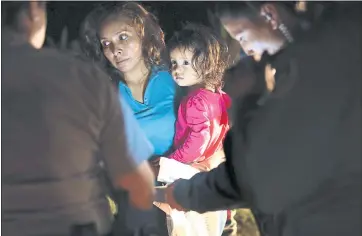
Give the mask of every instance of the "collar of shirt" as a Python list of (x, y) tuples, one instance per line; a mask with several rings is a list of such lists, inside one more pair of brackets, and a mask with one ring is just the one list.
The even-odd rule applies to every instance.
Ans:
[(162, 155), (169, 150), (172, 145), (175, 130), (175, 113), (174, 108), (176, 89), (176, 85), (170, 73), (166, 70), (159, 70), (153, 70), (146, 88), (144, 96), (144, 103), (140, 103), (134, 99), (129, 88), (123, 83), (119, 83), (119, 92), (125, 101), (133, 111), (135, 116), (146, 135), (153, 146), (155, 151), (155, 155)]
[(152, 70), (144, 95), (144, 102), (142, 103), (134, 99), (132, 95), (131, 91), (128, 86), (124, 82), (120, 82), (119, 86), (119, 90), (129, 105), (133, 110), (136, 113), (143, 110), (148, 109), (146, 108), (157, 106), (159, 102), (163, 101), (165, 98), (164, 96), (167, 94), (175, 94), (175, 83), (172, 78), (172, 77), (168, 71), (155, 68), (157, 69)]

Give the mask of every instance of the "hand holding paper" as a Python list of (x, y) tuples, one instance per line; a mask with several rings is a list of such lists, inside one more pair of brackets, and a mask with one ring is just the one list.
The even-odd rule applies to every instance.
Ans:
[(154, 205), (158, 207), (162, 210), (167, 214), (171, 215), (171, 208), (180, 211), (187, 211), (178, 204), (174, 198), (173, 193), (174, 182), (181, 178), (184, 179), (189, 179), (200, 171), (197, 169), (185, 164), (179, 162), (172, 159), (161, 157), (159, 160), (159, 170), (157, 180), (161, 182), (167, 183), (170, 185), (161, 187), (156, 187), (156, 196), (155, 200)]
[(167, 185), (169, 186), (156, 187), (156, 194), (155, 201), (153, 204), (159, 208), (167, 214), (170, 215), (172, 210), (175, 209), (179, 211), (187, 211), (181, 207), (176, 201), (174, 198), (173, 193), (173, 188), (174, 184)]
[[(156, 198), (154, 205), (164, 211), (168, 216), (167, 226), (169, 231), (169, 236), (180, 235), (189, 235), (187, 236), (200, 235), (207, 236), (220, 235), (217, 222), (226, 217), (226, 212), (210, 212), (202, 214), (184, 209), (176, 201), (173, 194), (175, 185), (179, 179), (189, 179), (201, 171), (191, 166), (181, 163), (174, 160), (161, 157), (160, 160), (160, 167), (157, 180), (169, 184), (166, 186), (156, 187)], [(223, 226), (226, 222), (222, 222)]]

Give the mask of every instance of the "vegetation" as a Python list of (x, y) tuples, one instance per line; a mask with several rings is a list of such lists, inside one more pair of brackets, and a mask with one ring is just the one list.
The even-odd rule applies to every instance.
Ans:
[(248, 209), (238, 209), (236, 213), (235, 219), (237, 222), (238, 229), (237, 232), (237, 236), (260, 236), (260, 234), (254, 218), (252, 212)]

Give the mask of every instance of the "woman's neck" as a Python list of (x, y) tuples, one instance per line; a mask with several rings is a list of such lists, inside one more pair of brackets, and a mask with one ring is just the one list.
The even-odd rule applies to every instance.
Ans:
[(133, 69), (125, 73), (124, 74), (124, 79), (127, 85), (131, 92), (134, 99), (139, 102), (143, 103), (144, 101), (144, 93), (146, 89), (147, 84), (150, 72), (150, 70), (148, 69), (143, 61), (140, 61), (140, 63), (136, 65)]
[(124, 73), (124, 79), (128, 87), (144, 87), (144, 86), (146, 83), (150, 72), (148, 68), (146, 66), (143, 60), (141, 62), (136, 65), (133, 69), (129, 71)]

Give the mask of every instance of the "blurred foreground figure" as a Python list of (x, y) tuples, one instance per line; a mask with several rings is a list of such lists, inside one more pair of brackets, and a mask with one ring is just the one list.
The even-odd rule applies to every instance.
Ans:
[[(102, 173), (104, 169), (114, 188), (122, 188), (128, 191), (130, 201), (140, 209), (151, 209), (154, 195), (153, 182), (154, 177), (146, 161), (153, 153), (153, 149), (139, 128), (130, 108), (124, 102), (120, 105), (118, 97), (106, 75), (93, 65), (89, 65), (70, 56), (50, 49), (40, 49), (44, 41), (46, 29), (46, 11), (44, 2), (28, 1), (30, 2), (2, 2), (2, 69), (2, 165), (2, 235), (10, 236), (87, 235), (106, 235), (110, 232), (113, 219), (108, 204), (105, 187), (102, 181)], [(138, 147), (132, 150), (127, 147)], [(105, 163), (102, 168), (99, 162)]]
[(210, 172), (198, 174), (189, 180), (178, 180), (166, 190), (167, 202), (176, 209), (189, 209), (201, 212), (247, 206), (262, 213), (262, 220), (259, 224), (262, 235), (275, 236), (318, 236), (361, 235), (361, 64), (361, 3), (337, 3), (341, 5), (327, 11), (308, 27), (298, 26), (298, 19), (278, 3), (266, 3), (252, 9), (248, 8), (238, 8), (239, 1), (232, 6), (219, 11), (219, 16), (226, 29), (237, 40), (249, 55), (263, 53), (270, 70), (265, 72), (264, 77), (275, 77), (275, 85), (268, 87), (267, 92), (260, 97), (245, 98), (235, 109), (234, 124), (225, 142), (226, 162)]

